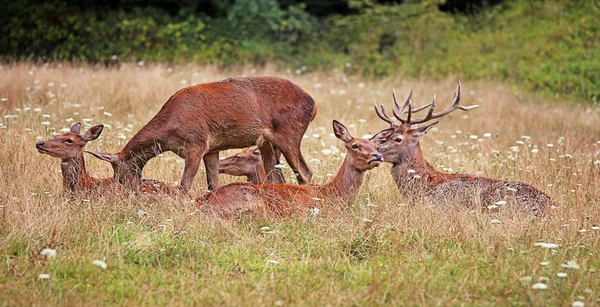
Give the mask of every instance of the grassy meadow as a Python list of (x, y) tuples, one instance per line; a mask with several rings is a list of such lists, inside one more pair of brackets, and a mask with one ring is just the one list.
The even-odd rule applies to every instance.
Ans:
[[(409, 204), (395, 187), (387, 163), (369, 172), (357, 202), (339, 215), (307, 218), (222, 221), (203, 217), (188, 198), (177, 197), (149, 200), (111, 195), (72, 199), (63, 193), (59, 159), (37, 153), (34, 142), (48, 139), (80, 120), (86, 129), (99, 123), (106, 125), (100, 139), (90, 142), (85, 149), (116, 153), (160, 108), (175, 91), (185, 86), (234, 76), (273, 75), (288, 78), (316, 96), (319, 112), (306, 133), (302, 149), (314, 172), (313, 183), (327, 182), (340, 166), (345, 148), (332, 134), (331, 119), (341, 120), (355, 137), (370, 135), (389, 126), (373, 112), (373, 101), (391, 107), (391, 90), (394, 86), (401, 100), (414, 88), (413, 101), (418, 105), (426, 103), (437, 93), (439, 109), (450, 103), (457, 80), (434, 81), (391, 78), (373, 81), (335, 71), (308, 73), (262, 68), (243, 67), (222, 71), (213, 66), (171, 66), (128, 63), (119, 66), (19, 63), (0, 66), (0, 187), (0, 306), (75, 305), (240, 305), (263, 306), (310, 305), (514, 305), (593, 306), (600, 303), (600, 106), (544, 97), (488, 81), (463, 81), (462, 105), (480, 104), (480, 108), (466, 113), (456, 110), (420, 141), (427, 160), (440, 171), (468, 173), (529, 183), (549, 194), (556, 203), (549, 216), (539, 219), (502, 212), (491, 213), (463, 208), (428, 207), (424, 204)], [(177, 184), (183, 172), (183, 160), (168, 152), (150, 161), (144, 170), (144, 177)], [(88, 172), (97, 178), (113, 176), (110, 165), (86, 155)], [(204, 169), (200, 169), (191, 192), (200, 196), (206, 188)], [(220, 184), (243, 179), (221, 175)], [(40, 255), (46, 247), (57, 251), (54, 257)], [(106, 262), (106, 270), (92, 263), (94, 259)], [(289, 181), (295, 182), (289, 169), (284, 169)]]

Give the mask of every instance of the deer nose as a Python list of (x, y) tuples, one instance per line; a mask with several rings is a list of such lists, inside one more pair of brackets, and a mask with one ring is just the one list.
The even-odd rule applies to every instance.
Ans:
[(42, 147), (45, 143), (41, 141), (40, 141), (36, 143), (36, 148)]
[(376, 159), (381, 160), (383, 159), (383, 155), (379, 153), (376, 153), (372, 155), (376, 158)]

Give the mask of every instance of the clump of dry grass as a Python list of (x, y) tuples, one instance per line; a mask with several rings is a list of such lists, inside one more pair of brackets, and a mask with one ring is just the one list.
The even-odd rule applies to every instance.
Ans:
[[(439, 104), (450, 103), (455, 80), (441, 82), (391, 79), (372, 81), (330, 72), (297, 75), (268, 68), (240, 68), (224, 72), (209, 66), (138, 66), (131, 64), (115, 67), (59, 64), (41, 65), (22, 63), (0, 67), (1, 129), (0, 250), (5, 263), (0, 271), (0, 303), (9, 305), (54, 304), (177, 304), (192, 303), (240, 305), (305, 304), (479, 304), (569, 304), (578, 300), (593, 305), (600, 295), (599, 268), (600, 226), (600, 111), (598, 107), (557, 100), (549, 101), (489, 82), (463, 82), (464, 105), (481, 104), (478, 110), (450, 115), (421, 141), (425, 156), (437, 169), (528, 182), (552, 196), (557, 206), (549, 217), (535, 220), (508, 212), (486, 213), (470, 208), (427, 207), (424, 203), (409, 204), (395, 188), (387, 164), (369, 172), (357, 204), (338, 216), (318, 216), (310, 218), (219, 221), (201, 216), (189, 200), (171, 198), (147, 200), (106, 195), (88, 199), (69, 199), (62, 191), (58, 160), (35, 152), (35, 141), (49, 138), (76, 121), (83, 121), (85, 130), (98, 123), (107, 125), (100, 139), (89, 143), (86, 149), (115, 152), (153, 116), (173, 92), (186, 85), (245, 75), (278, 75), (300, 84), (318, 99), (318, 115), (307, 132), (302, 149), (313, 170), (315, 183), (327, 182), (340, 166), (345, 148), (331, 133), (331, 119), (341, 120), (355, 136), (374, 133), (388, 126), (373, 113), (372, 102), (390, 104), (392, 85), (401, 96), (413, 87), (415, 104), (427, 103), (436, 92)], [(164, 154), (147, 164), (143, 177), (178, 183), (184, 161), (172, 154)], [(113, 176), (109, 164), (87, 156), (88, 171), (97, 177)], [(199, 172), (191, 192), (200, 195), (205, 189), (204, 173)], [(44, 248), (56, 249), (57, 257), (49, 259), (39, 253)], [(95, 258), (108, 263), (105, 271), (90, 264)], [(548, 285), (546, 290), (531, 289), (536, 281)], [(237, 180), (223, 175), (221, 184)], [(289, 169), (284, 169), (289, 181), (295, 181)], [(38, 279), (41, 273), (50, 274), (50, 279)], [(540, 241), (557, 245), (534, 246)], [(565, 279), (556, 273), (568, 273)]]

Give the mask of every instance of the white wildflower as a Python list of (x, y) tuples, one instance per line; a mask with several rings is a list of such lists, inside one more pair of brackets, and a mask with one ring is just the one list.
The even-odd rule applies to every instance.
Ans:
[(581, 301), (575, 301), (572, 303), (572, 307), (584, 307), (585, 305), (585, 303)]
[(548, 249), (555, 249), (559, 247), (559, 245), (554, 243), (553, 243), (537, 242), (539, 243), (535, 243), (534, 246), (537, 246)]
[(44, 256), (48, 258), (52, 258), (56, 257), (57, 253), (56, 250), (50, 248), (46, 248), (41, 251), (40, 255)]
[(580, 266), (574, 261), (567, 261), (567, 263), (565, 264), (561, 264), (561, 267), (571, 269), (576, 269), (576, 270), (580, 268)]
[(536, 283), (532, 285), (532, 289), (537, 290), (544, 290), (548, 288), (548, 286), (546, 284), (542, 283)]
[(556, 277), (563, 278), (567, 277), (567, 273), (562, 272), (558, 272), (556, 275), (558, 276)]
[(38, 278), (41, 280), (43, 280), (50, 279), (50, 275), (48, 274), (39, 274)]
[(94, 260), (93, 259), (92, 264), (104, 270), (108, 269), (107, 268), (107, 265), (104, 261), (100, 260)]
[(543, 266), (547, 266), (551, 263), (547, 261), (543, 262), (542, 262), (539, 264)]

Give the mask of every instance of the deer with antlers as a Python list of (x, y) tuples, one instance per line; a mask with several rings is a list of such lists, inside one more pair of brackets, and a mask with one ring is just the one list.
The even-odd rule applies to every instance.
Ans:
[[(71, 127), (69, 132), (57, 135), (52, 139), (45, 141), (40, 141), (36, 143), (36, 148), (39, 153), (49, 155), (61, 159), (61, 170), (63, 178), (63, 186), (66, 191), (72, 194), (81, 192), (100, 191), (110, 189), (116, 189), (125, 192), (125, 190), (112, 178), (99, 179), (89, 176), (86, 170), (84, 156), (84, 148), (88, 142), (97, 139), (100, 135), (103, 129), (103, 125), (97, 125), (90, 128), (84, 135), (80, 135), (81, 123), (76, 123)], [(155, 194), (172, 194), (176, 192), (175, 189), (159, 181), (144, 179), (142, 181), (141, 192), (144, 194), (150, 193)]]
[(334, 133), (338, 139), (343, 141), (348, 152), (339, 171), (331, 181), (323, 185), (264, 184), (240, 183), (234, 183), (226, 185), (204, 195), (196, 200), (200, 207), (200, 210), (210, 215), (216, 215), (222, 217), (230, 217), (242, 214), (278, 216), (283, 217), (294, 215), (307, 215), (314, 208), (333, 210), (343, 208), (340, 204), (354, 203), (365, 176), (365, 172), (378, 166), (383, 162), (383, 156), (378, 152), (377, 145), (366, 139), (353, 138), (349, 133), (344, 125), (334, 120), (333, 125)]
[[(470, 205), (479, 204), (489, 209), (495, 209), (502, 206), (507, 206), (532, 213), (537, 216), (542, 215), (551, 203), (550, 197), (526, 183), (506, 181), (466, 174), (449, 174), (438, 172), (424, 159), (419, 142), (419, 137), (427, 133), (438, 121), (427, 123), (432, 120), (440, 118), (456, 110), (468, 111), (478, 107), (478, 105), (468, 106), (463, 106), (459, 104), (461, 96), (461, 85), (459, 81), (451, 104), (445, 109), (434, 114), (436, 99), (435, 94), (432, 102), (414, 110), (411, 102), (412, 90), (402, 107), (397, 101), (395, 91), (393, 91), (393, 101), (398, 112), (393, 108), (393, 114), (398, 123), (388, 116), (382, 104), (379, 110), (375, 104), (375, 110), (379, 118), (390, 124), (390, 128), (380, 131), (371, 140), (378, 144), (386, 162), (392, 163), (391, 173), (397, 186), (402, 193), (413, 200), (418, 196), (427, 196), (432, 204), (443, 204), (456, 203)], [(413, 118), (414, 113), (429, 108), (425, 117), (418, 119)], [(401, 115), (407, 110), (405, 120)]]
[(220, 81), (195, 85), (181, 89), (168, 99), (159, 112), (116, 154), (89, 152), (96, 157), (111, 163), (117, 180), (127, 187), (135, 191), (139, 188), (143, 168), (148, 161), (163, 152), (170, 150), (186, 160), (180, 187), (186, 194), (190, 189), (201, 162), (205, 164), (208, 190), (212, 190), (218, 187), (219, 152), (226, 149), (245, 148), (254, 145), (259, 146), (265, 170), (270, 182), (278, 183), (280, 178), (274, 168), (277, 152), (281, 152), (296, 175), (300, 184), (306, 184), (310, 182), (312, 174), (300, 151), (302, 138), (310, 123), (316, 115), (317, 107), (313, 97), (297, 85), (285, 79), (273, 77), (250, 77), (246, 78), (230, 78)]

